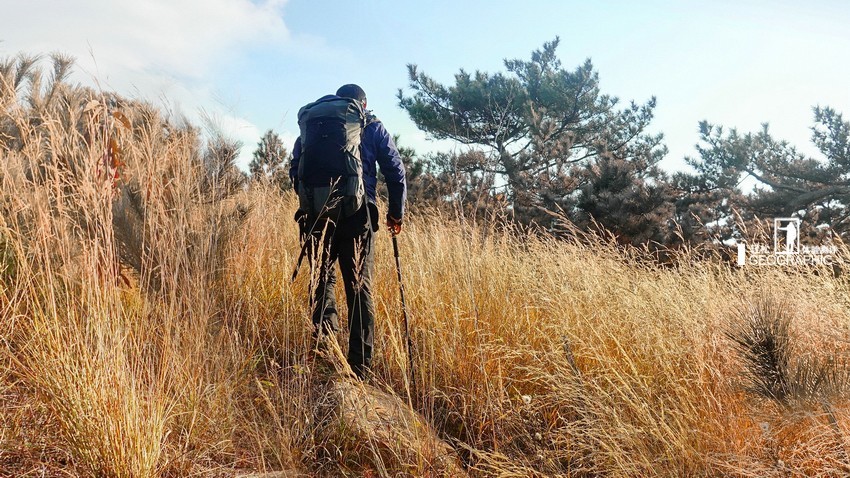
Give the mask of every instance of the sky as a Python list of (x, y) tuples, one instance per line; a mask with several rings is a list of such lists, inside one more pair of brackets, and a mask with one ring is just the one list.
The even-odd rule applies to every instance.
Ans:
[(209, 117), (226, 135), (244, 142), (240, 163), (244, 168), (264, 131), (274, 129), (290, 145), (297, 135), (297, 111), (301, 106), (350, 82), (363, 86), (370, 106), (391, 133), (401, 135), (400, 143), (421, 152), (450, 150), (461, 146), (429, 140), (398, 106), (397, 90), (409, 92), (406, 65), (412, 63), (440, 82), (450, 85), (457, 70), (504, 71), (504, 59), (526, 59), (545, 42), (560, 37), (558, 55), (564, 67), (572, 69), (589, 57), (599, 73), (601, 92), (641, 103), (655, 95), (658, 104), (649, 131), (663, 133), (669, 152), (661, 164), (668, 172), (684, 168), (684, 156), (695, 156), (699, 121), (704, 120), (743, 132), (756, 131), (766, 121), (776, 137), (785, 139), (807, 154), (818, 156), (810, 141), (814, 105), (830, 106), (850, 117), (850, 4), (844, 0), (744, 0), (542, 1), (453, 1), (217, 0), (0, 0), (0, 58), (22, 53), (45, 54), (56, 51), (76, 56), (77, 66), (72, 80), (152, 102), (168, 112), (198, 122)]

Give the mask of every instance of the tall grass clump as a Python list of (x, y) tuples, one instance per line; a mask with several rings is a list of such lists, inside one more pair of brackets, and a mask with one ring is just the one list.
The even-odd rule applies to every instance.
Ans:
[[(247, 182), (233, 164), (238, 147), (224, 137), (208, 134), (145, 103), (68, 83), (69, 59), (20, 56), (0, 64), (0, 475), (134, 476), (229, 476), (271, 470), (314, 476), (435, 476), (433, 451), (359, 437), (326, 406), (340, 359), (316, 354), (310, 336), (310, 266), (292, 284), (289, 278), (300, 248), (292, 215), (298, 199), (265, 184)], [(670, 262), (661, 266), (641, 250), (625, 249), (604, 235), (572, 234), (565, 238), (522, 229), (496, 217), (473, 223), (459, 213), (434, 210), (408, 217), (399, 240), (415, 367), (411, 384), (392, 245), (384, 230), (376, 237), (376, 352), (372, 385), (410, 405), (425, 421), (399, 422), (392, 426), (416, 428), (427, 422), (455, 452), (465, 473), (475, 476), (842, 476), (848, 473), (847, 338), (850, 334), (850, 290), (846, 276), (819, 269), (737, 268), (694, 250), (670, 251)]]
[[(150, 106), (64, 83), (65, 58), (53, 58), (54, 72), (46, 86), (41, 82), (41, 72), (27, 56), (6, 63), (2, 83), (3, 129), (0, 203), (4, 258), (8, 257), (0, 300), (4, 325), (5, 369), (18, 401), (17, 421), (36, 414), (51, 425), (41, 431), (16, 428), (22, 436), (9, 437), (7, 454), (20, 466), (40, 466), (31, 460), (55, 448), (69, 459), (69, 468), (99, 476), (150, 476), (187, 473), (225, 463), (236, 464), (236, 450), (259, 433), (242, 403), (255, 399), (258, 377), (252, 373), (257, 364), (253, 348), (232, 332), (219, 284), (231, 237), (244, 220), (248, 207), (236, 197), (242, 176), (233, 167), (236, 149), (219, 137), (204, 147), (197, 129), (165, 119)], [(268, 459), (251, 456), (242, 464), (256, 467), (289, 465), (289, 446)], [(41, 450), (25, 450), (11, 445), (49, 431), (56, 440)]]
[(158, 397), (152, 372), (122, 345), (134, 339), (137, 334), (123, 305), (118, 288), (114, 286), (118, 261), (112, 227), (112, 187), (102, 168), (108, 146), (98, 133), (101, 127), (94, 114), (85, 114), (82, 94), (61, 84), (66, 60), (56, 57), (53, 77), (47, 86), (42, 86), (38, 69), (27, 73), (29, 84), (26, 94), (29, 109), (16, 101), (22, 95), (8, 75), (3, 78), (5, 114), (4, 168), (0, 193), (4, 235), (15, 259), (15, 274), (9, 278), (12, 283), (4, 298), (3, 320), (17, 323), (8, 345), (13, 373), (26, 384), (28, 397), (40, 401), (57, 420), (58, 431), (81, 467), (93, 473), (121, 476), (144, 476), (152, 474), (158, 462), (167, 404)]
[(825, 350), (808, 351), (799, 350), (791, 327), (794, 305), (769, 296), (765, 296), (739, 312), (740, 320), (728, 334), (746, 365), (744, 373), (748, 391), (786, 406), (790, 406), (795, 402), (813, 399), (828, 399), (841, 396), (849, 392), (846, 358), (836, 356)]

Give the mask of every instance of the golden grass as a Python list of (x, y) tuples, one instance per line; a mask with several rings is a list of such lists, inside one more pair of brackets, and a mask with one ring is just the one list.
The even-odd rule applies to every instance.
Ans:
[[(6, 93), (2, 124), (21, 141), (0, 143), (0, 475), (175, 476), (230, 476), (241, 470), (293, 470), (321, 476), (426, 473), (425, 459), (397, 470), (381, 468), (366, 444), (348, 443), (345, 429), (317, 435), (316, 403), (324, 385), (310, 352), (307, 273), (288, 283), (298, 250), (293, 197), (259, 185), (229, 195), (205, 169), (196, 132), (166, 123), (156, 112), (141, 105), (107, 108), (107, 100), (86, 111), (89, 98), (69, 99), (63, 109), (34, 111)], [(685, 250), (674, 267), (652, 266), (601, 238), (571, 242), (523, 232), (495, 223), (476, 226), (437, 212), (410, 217), (399, 240), (415, 356), (414, 406), (458, 452), (473, 476), (844, 476), (847, 471), (848, 402), (839, 396), (829, 396), (834, 424), (819, 402), (782, 405), (744, 391), (743, 364), (725, 333), (740, 326), (743, 310), (765, 298), (780, 297), (789, 305), (794, 355), (847, 357), (850, 293), (846, 278), (821, 271), (741, 270), (710, 261), (689, 261)], [(376, 382), (406, 398), (407, 359), (391, 245), (384, 230), (377, 239), (375, 301), (377, 305)], [(120, 150), (120, 178), (114, 185), (103, 160), (111, 140)], [(120, 111), (131, 127), (123, 126), (113, 111)]]

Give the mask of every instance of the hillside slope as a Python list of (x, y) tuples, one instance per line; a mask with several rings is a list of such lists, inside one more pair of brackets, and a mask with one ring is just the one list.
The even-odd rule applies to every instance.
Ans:
[[(250, 471), (283, 470), (318, 476), (433, 475), (433, 460), (424, 449), (388, 462), (344, 427), (328, 428), (316, 410), (329, 375), (343, 363), (334, 355), (318, 359), (311, 350), (308, 307), (309, 269), (289, 284), (299, 247), (293, 215), (295, 197), (258, 183), (242, 185), (215, 142), (204, 145), (196, 129), (168, 121), (150, 106), (61, 85), (47, 98), (28, 102), (20, 91), (6, 87), (0, 101), (0, 476), (227, 476)], [(846, 276), (765, 268), (741, 270), (679, 254), (676, 266), (659, 267), (598, 237), (569, 241), (519, 231), (496, 221), (480, 225), (438, 211), (410, 217), (399, 239), (414, 349), (415, 387), (409, 388), (406, 351), (391, 243), (385, 231), (378, 233), (376, 257), (377, 334), (374, 385), (409, 401), (459, 456), (471, 476), (837, 476), (849, 473), (847, 375), (850, 291)]]

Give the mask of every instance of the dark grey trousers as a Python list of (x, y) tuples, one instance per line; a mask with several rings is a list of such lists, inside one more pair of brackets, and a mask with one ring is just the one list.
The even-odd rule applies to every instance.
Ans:
[(343, 280), (349, 317), (349, 339), (347, 361), (356, 375), (363, 379), (371, 364), (374, 339), (374, 307), (372, 299), (372, 280), (374, 265), (374, 232), (369, 220), (369, 215), (365, 206), (361, 211), (350, 217), (339, 220), (337, 225), (330, 223), (325, 231), (315, 231), (311, 238), (314, 244), (308, 257), (312, 266), (314, 257), (320, 257), (317, 270), (318, 276), (311, 302), (313, 326), (316, 334), (339, 331), (339, 316), (335, 295), (335, 288), (337, 280), (335, 265), (338, 261)]

